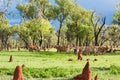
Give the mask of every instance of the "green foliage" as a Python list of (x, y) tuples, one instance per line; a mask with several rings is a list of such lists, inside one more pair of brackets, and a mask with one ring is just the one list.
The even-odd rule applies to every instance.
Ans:
[[(43, 20), (43, 17), (44, 19), (53, 20), (58, 20), (60, 23), (59, 27), (58, 34), (57, 33), (58, 39), (57, 43), (58, 45), (60, 41), (62, 43), (60, 44), (64, 44), (62, 42), (66, 43), (64, 42), (68, 41), (66, 39), (66, 32), (62, 31), (64, 29), (60, 29), (63, 27), (61, 26), (66, 26), (67, 24), (67, 26), (72, 23), (76, 23), (75, 24), (71, 24), (75, 27), (73, 28), (75, 32), (69, 31), (71, 29), (68, 29), (67, 37), (67, 38), (70, 38), (71, 36), (71, 40), (74, 40), (72, 38), (76, 37), (76, 35), (78, 35), (80, 31), (77, 32), (77, 31), (79, 27), (80, 24), (84, 25), (88, 26), (86, 25), (90, 26), (90, 22), (89, 20), (90, 16), (90, 12), (84, 9), (84, 8), (77, 4), (78, 3), (74, 0), (55, 0), (55, 4), (52, 4), (48, 1), (50, 0), (32, 0), (28, 3), (30, 4), (18, 4), (17, 9), (20, 10), (21, 13), (23, 18), (27, 18), (32, 19), (30, 18), (34, 19), (25, 24), (29, 24), (28, 27), (31, 28), (30, 32), (34, 32), (29, 34), (32, 35), (32, 39), (35, 38), (43, 38), (42, 36), (43, 34), (45, 38), (44, 32), (45, 33), (47, 33), (48, 31), (47, 32), (45, 31), (50, 27), (45, 27), (41, 29), (40, 28), (40, 27), (38, 29), (38, 25), (39, 26), (44, 26), (38, 23)], [(51, 39), (50, 38), (50, 37), (47, 37), (46, 42)], [(44, 27), (45, 26), (48, 25), (45, 21)], [(40, 36), (37, 37), (35, 36), (36, 34)], [(64, 39), (59, 37), (63, 37), (64, 35)], [(34, 30), (37, 28), (38, 30)], [(39, 20), (37, 19), (40, 18)], [(47, 29), (43, 29), (46, 28), (47, 28)], [(70, 37), (68, 37), (69, 36), (70, 34)], [(59, 40), (62, 39), (61, 41)], [(68, 39), (69, 40), (70, 42), (70, 39)], [(42, 20), (40, 20), (41, 18)], [(77, 26), (78, 28), (76, 28)], [(39, 32), (37, 31), (39, 30)]]
[[(44, 78), (57, 77), (65, 77), (70, 76), (79, 72), (80, 69), (66, 69), (57, 67), (53, 67), (51, 68), (23, 68), (23, 72), (24, 76), (30, 78), (28, 77), (39, 78)], [(14, 69), (1, 69), (0, 67), (0, 74), (5, 75), (13, 75), (14, 71)]]
[(70, 14), (73, 9), (73, 8), (75, 5), (73, 1), (74, 0), (61, 0), (63, 1), (59, 0), (55, 0), (55, 5), (51, 6), (50, 10), (52, 10), (48, 13), (51, 13), (48, 15), (52, 17), (51, 18), (52, 20), (56, 20), (59, 21), (60, 25), (59, 23), (58, 36), (57, 46), (58, 45), (60, 45), (61, 29), (62, 27), (66, 20), (66, 19)]
[(5, 75), (13, 75), (14, 72), (13, 69), (9, 69), (1, 68), (0, 70), (0, 74)]
[[(50, 34), (50, 30), (51, 26), (49, 22), (47, 20), (43, 19), (39, 20), (41, 19), (35, 19), (28, 21), (26, 28), (27, 27), (30, 31), (32, 36), (33, 33), (33, 35), (37, 35), (41, 34), (42, 36), (42, 33), (45, 37), (46, 36)], [(34, 34), (35, 33), (37, 34)]]
[(119, 33), (120, 31), (120, 27), (117, 25), (111, 25), (108, 30), (109, 40), (111, 41), (111, 45), (115, 46), (119, 44), (120, 42), (119, 41), (120, 37)]
[(120, 74), (120, 66), (111, 65), (110, 68), (110, 73), (116, 75)]
[(5, 19), (5, 15), (3, 14), (1, 14), (0, 17), (0, 36), (1, 44), (0, 42), (1, 46), (0, 47), (3, 49), (5, 49), (7, 45), (9, 38), (14, 35), (15, 29), (14, 31), (14, 27), (10, 27), (9, 20)]
[[(69, 73), (71, 72), (67, 69), (56, 67), (52, 67), (54, 68), (49, 68), (35, 69), (27, 69), (27, 68), (23, 70), (23, 74), (24, 72), (28, 74), (29, 72), (29, 75), (33, 76), (31, 77), (42, 78), (55, 77), (65, 77), (72, 74)], [(75, 73), (75, 70), (72, 71), (71, 69), (72, 72), (71, 73), (74, 74), (72, 73), (74, 71)], [(26, 75), (26, 76), (30, 77), (27, 75)]]
[[(91, 12), (86, 10), (82, 7), (80, 5), (76, 5), (72, 7), (74, 8), (71, 9), (71, 13), (69, 15), (66, 20), (68, 29), (67, 33), (67, 37), (68, 41), (72, 42), (71, 41), (71, 40), (75, 40), (76, 38), (76, 43), (78, 43), (78, 42), (82, 44), (83, 44), (84, 41), (82, 40), (85, 40), (86, 36), (87, 33), (88, 35), (87, 31), (88, 33), (91, 29), (90, 30), (86, 28), (88, 27), (85, 26), (90, 26), (87, 28), (91, 28), (90, 23), (90, 16)], [(88, 39), (90, 40), (89, 37)]]
[(35, 6), (32, 4), (24, 4), (24, 5), (20, 3), (21, 4), (18, 4), (16, 8), (21, 12), (21, 16), (23, 16), (25, 18), (31, 19), (32, 17), (32, 19), (37, 17), (37, 11), (38, 13), (36, 6)]
[(22, 16), (24, 21), (26, 22), (24, 23), (23, 23), (20, 25), (21, 27), (18, 32), (18, 33), (20, 37), (25, 43), (25, 44), (29, 44), (32, 43), (32, 45), (35, 45), (39, 43), (39, 46), (41, 46), (43, 42), (48, 42), (45, 40), (50, 39), (50, 29), (52, 28), (49, 21), (46, 19), (49, 18), (48, 13), (49, 13), (48, 10), (49, 12), (49, 7), (51, 7), (51, 5), (49, 1), (47, 0), (32, 0), (28, 3), (30, 4), (21, 4), (21, 3), (17, 5), (17, 9), (21, 12), (21, 16)]
[(49, 22), (50, 21), (44, 20), (46, 19), (36, 18), (36, 19), (32, 19), (26, 22), (27, 23), (23, 23), (19, 26), (16, 26), (17, 32), (21, 40), (22, 39), (26, 44), (28, 41), (28, 45), (30, 42), (31, 44), (33, 40), (35, 42), (32, 44), (36, 43), (40, 42), (38, 41), (42, 39), (43, 41), (46, 37), (50, 36), (51, 33), (50, 32), (52, 27)]
[(21, 13), (21, 15), (24, 19), (25, 18), (31, 19), (32, 17), (32, 19), (40, 17), (45, 18), (46, 18), (46, 16), (49, 17), (49, 16), (47, 16), (48, 11), (48, 10), (51, 5), (51, 3), (47, 0), (32, 0), (32, 2), (31, 0), (29, 4), (21, 4), (21, 3), (17, 5), (16, 9), (17, 8)]
[(92, 26), (82, 25), (81, 24), (78, 34), (79, 34), (79, 38), (85, 39), (83, 38), (89, 37), (90, 41), (93, 37), (93, 27)]
[(116, 6), (116, 10), (117, 10), (113, 17), (113, 24), (117, 24), (120, 25), (120, 4), (117, 4)]

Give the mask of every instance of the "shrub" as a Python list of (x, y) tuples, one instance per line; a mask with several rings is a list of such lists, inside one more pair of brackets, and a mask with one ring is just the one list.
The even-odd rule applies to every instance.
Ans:
[(110, 73), (113, 74), (117, 75), (120, 74), (120, 67), (119, 66), (111, 65), (110, 68)]
[[(37, 78), (43, 78), (58, 77), (65, 77), (78, 74), (79, 73), (81, 69), (70, 68), (70, 69), (55, 67), (51, 68), (23, 68), (23, 72), (24, 76), (30, 78), (30, 77)], [(0, 73), (4, 75), (13, 75), (14, 69), (0, 69)]]

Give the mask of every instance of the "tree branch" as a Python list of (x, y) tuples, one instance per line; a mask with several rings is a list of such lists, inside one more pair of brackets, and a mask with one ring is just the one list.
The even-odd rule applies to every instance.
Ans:
[(102, 24), (99, 29), (97, 35), (99, 35), (99, 34), (105, 24), (106, 18), (105, 16), (102, 20)]

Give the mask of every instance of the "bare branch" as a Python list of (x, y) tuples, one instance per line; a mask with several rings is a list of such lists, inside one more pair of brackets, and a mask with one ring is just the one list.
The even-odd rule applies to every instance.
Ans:
[(103, 18), (102, 19), (102, 25), (101, 25), (97, 34), (98, 36), (100, 32), (104, 26), (106, 21), (106, 17), (105, 17)]

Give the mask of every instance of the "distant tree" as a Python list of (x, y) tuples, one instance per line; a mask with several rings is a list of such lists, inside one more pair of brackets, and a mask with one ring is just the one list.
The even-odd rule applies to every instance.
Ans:
[(99, 45), (98, 40), (100, 34), (105, 24), (106, 18), (107, 17), (101, 17), (95, 14), (95, 12), (92, 12), (91, 18), (91, 22), (94, 30), (94, 45), (97, 46)]
[(68, 43), (67, 42), (66, 33), (68, 29), (67, 26), (62, 26), (61, 31), (61, 36), (60, 34), (61, 38), (61, 42), (59, 42), (63, 45), (67, 45)]
[[(26, 50), (27, 49), (28, 49), (30, 42), (31, 38), (30, 37), (30, 31), (27, 27), (26, 28), (27, 24), (23, 23), (19, 25), (16, 25), (16, 27), (17, 33), (20, 39), (24, 42)], [(14, 27), (15, 27), (15, 26), (14, 25)]]
[(48, 12), (48, 9), (51, 5), (49, 1), (50, 0), (29, 0), (29, 3), (27, 4), (18, 4), (16, 8), (20, 11), (21, 16), (23, 17), (23, 21), (25, 25), (28, 30), (29, 33), (28, 34), (32, 41), (31, 43), (32, 45), (36, 45), (38, 42), (40, 46), (42, 45), (43, 41), (45, 38), (46, 37), (50, 35), (50, 28), (52, 28), (48, 20), (49, 20), (49, 16), (47, 16)]
[(105, 27), (104, 27), (99, 36), (98, 43), (99, 41), (99, 46), (103, 46), (106, 42), (109, 42), (110, 38), (109, 33), (108, 35), (109, 29), (109, 27), (107, 26)]
[(50, 24), (47, 20), (43, 19), (38, 20), (40, 19), (38, 18), (34, 19), (32, 19), (26, 22), (27, 23), (23, 23), (19, 26), (18, 27), (18, 33), (19, 37), (23, 40), (26, 46), (27, 49), (29, 45), (35, 45), (39, 44), (39, 46), (41, 46), (43, 41), (45, 37), (50, 35), (50, 28), (52, 28)]
[(49, 15), (51, 16), (51, 19), (58, 20), (60, 24), (59, 25), (58, 34), (58, 38), (57, 45), (60, 45), (60, 39), (61, 35), (60, 37), (61, 33), (61, 29), (63, 25), (63, 24), (65, 21), (65, 20), (71, 12), (71, 11), (73, 8), (74, 4), (73, 0), (55, 0), (55, 5), (51, 7), (51, 11), (49, 11)]
[(74, 23), (67, 23), (67, 28), (68, 28), (66, 33), (66, 37), (69, 45), (70, 44), (71, 45), (75, 43), (76, 36), (74, 35), (76, 35), (76, 31), (74, 25)]
[[(93, 37), (93, 27), (91, 26), (85, 25), (81, 25), (80, 28), (79, 33), (78, 31), (79, 37), (79, 45), (91, 46), (90, 45), (91, 41), (92, 43)], [(82, 45), (82, 43), (83, 43), (83, 44)]]
[(120, 45), (120, 36), (119, 31), (120, 33), (120, 27), (117, 25), (112, 25), (109, 27), (109, 31), (108, 32), (111, 44), (111, 46), (112, 44), (114, 48), (115, 47), (119, 45)]
[(14, 29), (15, 28), (11, 27), (10, 28), (9, 21), (5, 19), (5, 15), (3, 14), (1, 14), (0, 17), (0, 25), (1, 23), (0, 28), (0, 35), (1, 45), (2, 49), (6, 49), (7, 48), (8, 40), (10, 37), (10, 36), (14, 35)]
[(90, 23), (89, 19), (90, 17), (90, 12), (81, 7), (82, 6), (77, 5), (75, 6), (74, 6), (72, 11), (68, 18), (67, 19), (67, 23), (68, 29), (67, 33), (68, 37), (67, 37), (69, 41), (73, 40), (74, 37), (76, 40), (76, 45), (79, 45), (80, 41), (80, 40), (82, 37), (80, 39), (80, 30), (83, 28), (82, 25), (91, 26), (89, 25)]
[(35, 18), (37, 19), (30, 20), (28, 23), (27, 27), (30, 31), (30, 35), (32, 40), (34, 41), (32, 42), (34, 46), (37, 42), (38, 40), (39, 42), (39, 46), (41, 46), (44, 39), (46, 37), (50, 35), (50, 30), (52, 27), (49, 22), (50, 21), (48, 21), (44, 19), (43, 19)]
[(19, 3), (21, 4), (18, 4), (16, 8), (19, 10), (22, 17), (22, 20), (25, 21), (29, 19), (39, 18), (38, 17), (40, 18), (49, 19), (48, 12), (50, 5), (51, 7), (51, 2), (50, 4), (49, 0), (29, 0), (29, 3), (25, 4)]
[(31, 3), (35, 5), (36, 5), (37, 10), (38, 14), (37, 12), (38, 16), (42, 16), (44, 18), (49, 20), (50, 15), (49, 17), (48, 13), (49, 15), (49, 10), (52, 5), (49, 1), (50, 0), (29, 0), (30, 2)]
[(37, 7), (36, 9), (35, 5), (31, 4), (24, 4), (24, 5), (20, 3), (21, 4), (18, 4), (16, 8), (20, 11), (20, 15), (22, 16), (22, 22), (24, 22), (28, 20), (28, 19), (32, 19), (37, 17)]
[(120, 4), (117, 4), (116, 6), (116, 10), (117, 10), (115, 14), (113, 16), (113, 24), (117, 24), (120, 25)]

